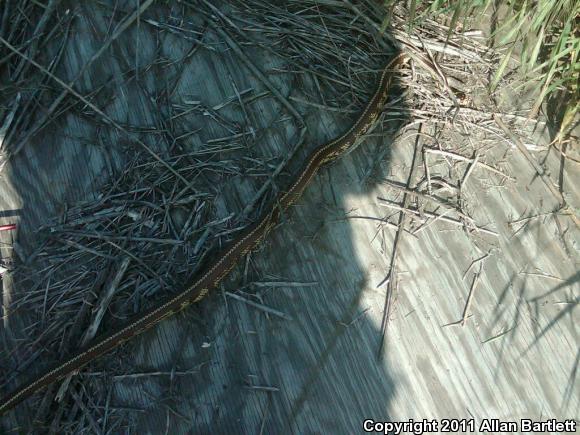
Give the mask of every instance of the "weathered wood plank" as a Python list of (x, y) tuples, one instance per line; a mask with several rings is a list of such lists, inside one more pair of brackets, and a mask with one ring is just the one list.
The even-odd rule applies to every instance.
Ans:
[[(385, 149), (389, 169), (379, 168), (379, 177), (406, 180), (415, 139), (383, 134), (369, 138), (355, 151), (320, 173), (303, 197), (259, 251), (249, 257), (247, 277), (243, 265), (216, 291), (200, 304), (168, 320), (113, 355), (91, 365), (82, 376), (93, 379), (106, 370), (101, 389), (111, 391), (109, 406), (130, 433), (359, 433), (364, 419), (389, 420), (460, 418), (515, 420), (519, 418), (577, 418), (579, 407), (575, 369), (578, 361), (576, 329), (579, 314), (573, 310), (578, 294), (577, 228), (569, 226), (564, 245), (553, 219), (535, 220), (517, 235), (507, 224), (541, 203), (550, 208), (554, 200), (517, 151), (510, 152), (502, 168), (518, 178), (505, 188), (489, 189), (499, 178), (475, 168), (465, 192), (473, 220), (499, 233), (498, 238), (466, 232), (438, 221), (415, 236), (403, 234), (393, 309), (382, 358), (376, 358), (386, 286), (377, 286), (387, 274), (395, 231), (391, 228), (378, 228), (376, 221), (345, 218), (350, 215), (380, 217), (390, 214), (377, 197), (397, 198), (389, 186), (367, 177), (379, 152)], [(139, 137), (166, 159), (172, 138), (196, 131), (178, 142), (186, 150), (200, 150), (212, 140), (234, 134), (229, 127), (250, 122), (261, 141), (242, 141), (246, 157), (263, 159), (285, 155), (299, 132), (285, 108), (207, 24), (206, 18), (180, 6), (158, 5), (141, 18), (138, 29), (132, 25), (75, 86), (84, 96), (106, 85), (94, 102), (125, 128), (156, 129), (151, 134), (127, 135), (104, 124), (72, 98), (65, 101), (69, 110), (32, 139), (9, 163), (0, 177), (0, 223), (18, 222), (18, 233), (0, 233), (3, 257), (14, 255), (9, 247), (16, 240), (27, 254), (39, 240), (34, 230), (64, 212), (66, 204), (95, 197), (110, 173), (124, 171), (126, 147), (137, 146), (130, 136)], [(134, 4), (80, 9), (57, 75), (72, 78), (114, 28), (118, 15), (134, 9)], [(313, 76), (278, 72), (295, 68), (258, 47), (241, 45), (246, 54), (282, 94), (332, 106), (334, 94), (321, 93)], [(265, 177), (224, 176), (218, 183), (207, 174), (206, 193), (216, 196), (216, 219), (242, 210)], [(321, 110), (291, 100), (308, 126), (307, 142), (296, 158), (300, 162), (308, 151), (343, 132), (354, 115)], [(227, 121), (218, 125), (209, 112), (173, 117), (196, 100), (211, 108), (237, 95), (234, 87), (267, 97), (216, 112)], [(460, 319), (477, 266), (465, 274), (472, 262), (488, 252), (465, 326), (445, 326)], [(4, 317), (5, 347), (12, 352), (26, 333), (19, 321)], [(286, 314), (291, 321), (224, 295), (242, 289), (241, 296)], [(0, 421), (4, 431), (26, 422), (27, 407)], [(173, 15), (188, 19), (180, 24), (192, 32), (158, 30)], [(3, 308), (13, 302), (9, 275), (3, 280)], [(251, 282), (297, 282), (305, 285), (259, 286)], [(6, 358), (13, 368), (22, 362), (17, 353)], [(434, 165), (433, 174), (451, 172), (448, 166)], [(100, 404), (94, 415), (102, 425), (105, 412)], [(203, 42), (193, 56), (184, 58), (197, 41)], [(545, 163), (556, 169), (558, 160), (550, 154)], [(171, 87), (170, 104), (159, 103)], [(159, 65), (167, 64), (167, 75), (160, 75)], [(14, 388), (13, 378), (1, 377)], [(144, 67), (134, 73), (135, 62)]]

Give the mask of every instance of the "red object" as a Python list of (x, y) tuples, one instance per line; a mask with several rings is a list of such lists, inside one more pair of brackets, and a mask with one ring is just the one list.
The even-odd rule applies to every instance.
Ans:
[(6, 225), (0, 225), (0, 231), (8, 231), (16, 229), (16, 224), (10, 224)]

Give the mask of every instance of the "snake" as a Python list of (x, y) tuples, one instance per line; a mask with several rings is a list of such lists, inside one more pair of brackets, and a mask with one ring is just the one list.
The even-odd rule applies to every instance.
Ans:
[(125, 325), (114, 331), (99, 337), (89, 344), (21, 386), (0, 400), (0, 416), (38, 391), (67, 376), (78, 371), (84, 366), (162, 321), (187, 307), (200, 301), (223, 280), (242, 258), (257, 247), (279, 221), (281, 217), (299, 198), (321, 167), (336, 160), (352, 148), (358, 140), (374, 126), (386, 103), (395, 73), (405, 62), (407, 56), (401, 52), (388, 63), (381, 72), (375, 92), (357, 119), (348, 130), (339, 137), (314, 149), (304, 163), (302, 168), (292, 180), (288, 189), (280, 192), (259, 219), (252, 223), (230, 242), (216, 258), (182, 291), (158, 303)]

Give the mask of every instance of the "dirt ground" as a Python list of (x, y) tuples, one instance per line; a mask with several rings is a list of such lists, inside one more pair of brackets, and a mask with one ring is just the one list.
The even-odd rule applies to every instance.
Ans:
[[(17, 224), (16, 230), (0, 231), (2, 303), (0, 395), (5, 395), (90, 339), (87, 331), (106, 332), (183, 287), (244, 227), (256, 219), (288, 184), (311, 150), (346, 131), (369, 100), (382, 67), (400, 50), (412, 58), (400, 75), (377, 125), (352, 152), (320, 171), (301, 199), (257, 251), (247, 256), (225, 281), (205, 299), (89, 365), (68, 382), (45, 389), (0, 418), (2, 433), (358, 433), (365, 419), (389, 421), (464, 419), (479, 428), (483, 421), (579, 419), (578, 293), (580, 289), (578, 220), (580, 175), (574, 146), (551, 145), (552, 132), (545, 113), (528, 121), (535, 86), (519, 87), (517, 72), (508, 74), (493, 95), (487, 90), (501, 52), (485, 44), (489, 24), (464, 24), (449, 35), (444, 19), (426, 22), (411, 31), (405, 24), (406, 9), (398, 5), (387, 31), (381, 33), (382, 13), (373, 2), (300, 1), (166, 2), (104, 1), (92, 6), (65, 1), (25, 2), (0, 29), (0, 153), (0, 225)], [(13, 30), (26, 24), (30, 33)]]

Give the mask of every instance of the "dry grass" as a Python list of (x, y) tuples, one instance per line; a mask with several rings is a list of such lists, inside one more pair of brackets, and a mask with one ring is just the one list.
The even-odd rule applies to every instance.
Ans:
[[(260, 0), (236, 0), (226, 13), (205, 2), (169, 10), (143, 2), (138, 11), (117, 11), (100, 4), (110, 18), (110, 35), (73, 77), (60, 78), (62, 58), (80, 10), (65, 11), (56, 0), (42, 6), (37, 1), (22, 1), (16, 10), (4, 5), (0, 49), (2, 88), (0, 104), (0, 152), (8, 163), (31, 139), (69, 112), (115, 134), (117, 143), (103, 134), (101, 146), (107, 156), (107, 178), (94, 199), (73, 204), (40, 231), (45, 242), (29, 255), (22, 255), (21, 264), (9, 272), (16, 291), (2, 316), (22, 332), (0, 356), (2, 389), (24, 378), (21, 374), (66, 354), (87, 340), (87, 331), (115, 326), (153, 302), (179, 289), (215, 252), (266, 207), (281, 182), (277, 176), (293, 170), (291, 156), (304, 156), (304, 138), (310, 113), (336, 114), (351, 119), (363, 107), (374, 88), (370, 85), (386, 60), (400, 47), (413, 57), (412, 67), (400, 79), (401, 95), (391, 100), (381, 119), (382, 128), (370, 136), (396, 131), (399, 137), (416, 137), (425, 161), (407, 181), (407, 173), (397, 174), (392, 197), (400, 203), (399, 193), (410, 195), (392, 214), (381, 218), (385, 223), (416, 233), (437, 221), (451, 221), (481, 242), (484, 250), (494, 244), (484, 237), (496, 234), (472, 217), (471, 202), (475, 194), (465, 187), (471, 175), (483, 178), (489, 189), (502, 189), (513, 179), (503, 162), (497, 139), (515, 146), (493, 119), (497, 114), (522, 136), (544, 121), (527, 122), (527, 113), (501, 113), (484, 97), (502, 57), (485, 45), (480, 33), (466, 25), (460, 30), (425, 17), (408, 33), (406, 24), (409, 11), (399, 4), (391, 8), (390, 23), (394, 30), (381, 35), (384, 13), (373, 2), (289, 1), (284, 7)], [(156, 96), (153, 128), (112, 120), (101, 105), (111, 91), (105, 83), (90, 92), (76, 91), (85, 73), (124, 35), (124, 31), (138, 24), (159, 39), (169, 37), (195, 43), (177, 63), (160, 55), (123, 73), (129, 83), (159, 77), (168, 69), (176, 74)], [(37, 420), (57, 433), (78, 433), (86, 429), (106, 433), (131, 424), (131, 414), (141, 412), (110, 404), (114, 377), (138, 375), (122, 373), (126, 366), (105, 364), (104, 379), (94, 376), (75, 377), (68, 389), (59, 393), (65, 400), (48, 411), (55, 390), (46, 394), (45, 407), (38, 406)], [(216, 51), (216, 43), (206, 36), (219, 37), (243, 65), (254, 71), (264, 90), (239, 89), (233, 81), (229, 97), (214, 106), (176, 93), (181, 66), (202, 51)], [(282, 126), (290, 130), (290, 153), (274, 156), (267, 150), (251, 151)], [(288, 112), (264, 127), (253, 105), (263, 99), (272, 99)], [(374, 166), (367, 168), (365, 182), (383, 180), (389, 149), (376, 148)], [(243, 177), (246, 181), (232, 195), (252, 198), (248, 203), (224, 204), (223, 186)], [(278, 91), (277, 77), (292, 77), (298, 91), (286, 96)], [(191, 126), (201, 118), (208, 133), (221, 132), (204, 141)], [(259, 56), (276, 58), (274, 66), (251, 66)], [(189, 17), (196, 13), (204, 17), (204, 25), (191, 25)], [(537, 150), (538, 146), (527, 142), (528, 149)]]

